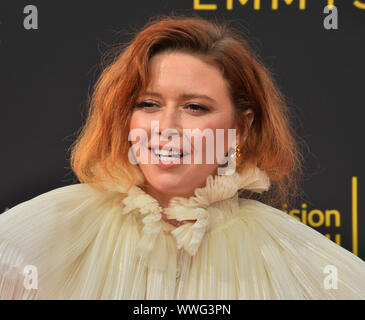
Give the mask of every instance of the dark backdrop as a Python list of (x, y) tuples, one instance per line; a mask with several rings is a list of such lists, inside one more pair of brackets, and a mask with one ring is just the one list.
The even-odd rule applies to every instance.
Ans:
[[(130, 41), (132, 32), (142, 26), (152, 15), (193, 12), (207, 19), (230, 20), (245, 33), (274, 75), (296, 117), (295, 126), (310, 148), (305, 153), (305, 197), (299, 203), (297, 208), (288, 208), (291, 213), (344, 247), (365, 259), (365, 218), (362, 214), (363, 209), (364, 149), (364, 116), (365, 10), (356, 7), (352, 1), (335, 1), (338, 11), (339, 30), (327, 30), (323, 27), (325, 0), (307, 0), (305, 10), (299, 10), (299, 0), (294, 0), (291, 6), (280, 0), (278, 10), (272, 10), (270, 0), (262, 0), (260, 10), (253, 10), (253, 0), (242, 6), (238, 0), (233, 1), (233, 10), (227, 10), (225, 0), (200, 0), (201, 4), (217, 4), (217, 10), (194, 10), (194, 0), (76, 1), (21, 1), (1, 0), (0, 7), (0, 100), (1, 112), (0, 139), (1, 151), (0, 212), (52, 189), (74, 183), (74, 177), (69, 167), (67, 150), (75, 138), (75, 133), (84, 121), (88, 93), (100, 73), (100, 58), (113, 43)], [(34, 4), (38, 10), (38, 30), (26, 30), (23, 25), (25, 5)], [(357, 177), (358, 197), (354, 198), (352, 177)], [(354, 217), (353, 202), (358, 205), (357, 222)], [(336, 214), (340, 224), (335, 224)]]

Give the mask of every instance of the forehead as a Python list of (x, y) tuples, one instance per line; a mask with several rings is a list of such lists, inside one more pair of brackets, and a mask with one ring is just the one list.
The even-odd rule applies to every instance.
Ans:
[(227, 82), (223, 77), (217, 67), (209, 64), (198, 57), (186, 53), (172, 52), (168, 53), (161, 53), (156, 55), (151, 58), (149, 66), (149, 77), (148, 90), (159, 91), (164, 90), (174, 92), (183, 91), (187, 92), (192, 91), (196, 92), (197, 90), (201, 94), (211, 95), (215, 97), (220, 96), (223, 98), (229, 97)]

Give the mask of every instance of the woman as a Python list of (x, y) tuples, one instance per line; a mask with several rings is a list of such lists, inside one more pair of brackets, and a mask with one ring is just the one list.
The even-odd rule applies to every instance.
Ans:
[[(160, 17), (148, 23), (103, 72), (95, 87), (87, 122), (72, 149), (71, 166), (81, 183), (56, 189), (14, 207), (0, 216), (0, 296), (4, 299), (330, 299), (365, 299), (365, 262), (314, 230), (274, 207), (296, 191), (296, 173), (300, 172), (300, 158), (289, 122), (286, 106), (269, 73), (242, 38), (232, 28), (195, 17)], [(254, 194), (262, 194), (260, 202), (251, 198)], [(245, 190), (246, 198), (239, 197), (239, 190)], [(213, 153), (213, 161), (206, 160)]]

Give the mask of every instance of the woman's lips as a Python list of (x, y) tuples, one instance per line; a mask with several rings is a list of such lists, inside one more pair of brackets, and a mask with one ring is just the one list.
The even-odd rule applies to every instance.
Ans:
[(183, 157), (178, 158), (180, 159), (174, 158), (173, 158), (170, 160), (166, 161), (161, 159), (157, 156), (154, 153), (150, 148), (149, 151), (151, 155), (151, 159), (153, 159), (153, 161), (151, 161), (151, 164), (154, 164), (158, 167), (162, 169), (166, 169), (173, 168), (180, 166), (183, 164)]

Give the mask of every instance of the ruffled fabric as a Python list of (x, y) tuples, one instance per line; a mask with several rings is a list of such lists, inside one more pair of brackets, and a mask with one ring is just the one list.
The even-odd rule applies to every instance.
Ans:
[(206, 232), (209, 226), (209, 206), (217, 202), (231, 198), (235, 195), (239, 189), (250, 190), (256, 192), (262, 192), (268, 190), (270, 186), (270, 181), (265, 172), (256, 167), (250, 167), (240, 173), (235, 172), (233, 175), (225, 176), (208, 176), (205, 187), (196, 189), (193, 197), (188, 198), (176, 197), (171, 200), (168, 208), (165, 209), (165, 213), (169, 219), (175, 219), (179, 221), (190, 220), (197, 220), (193, 223), (189, 222), (175, 229), (172, 233), (175, 237), (177, 242), (178, 248), (184, 248), (191, 256), (195, 255)]
[[(86, 184), (71, 185), (53, 190), (16, 206), (0, 215), (0, 299), (249, 299), (365, 299), (365, 262), (316, 231), (281, 211), (254, 200), (238, 198), (237, 190), (242, 188), (260, 192), (269, 188), (269, 180), (264, 172), (256, 168), (250, 168), (238, 175), (209, 177), (205, 187), (197, 189), (191, 198), (172, 198), (168, 208), (162, 209), (155, 200), (136, 185), (127, 193), (124, 185), (111, 187), (106, 191), (97, 190)], [(37, 288), (28, 289), (23, 286), (26, 266), (35, 266), (38, 272)], [(336, 271), (336, 281), (330, 287), (326, 286), (329, 266)], [(162, 219), (162, 212), (169, 217), (185, 223), (177, 228)]]
[[(127, 214), (132, 211), (136, 211), (145, 217), (142, 219), (143, 227), (142, 232), (142, 236), (138, 243), (138, 249), (139, 254), (145, 258), (150, 260), (149, 257), (152, 250), (155, 246), (156, 240), (162, 229), (161, 218), (162, 220), (162, 209), (159, 205), (156, 199), (153, 198), (137, 187), (134, 187), (122, 201), (124, 207), (122, 210), (122, 214)], [(159, 259), (155, 259), (155, 261), (159, 261)]]
[[(176, 240), (178, 249), (183, 248), (191, 255), (195, 255), (206, 232), (209, 226), (209, 212), (207, 208), (216, 202), (228, 199), (234, 196), (239, 189), (251, 190), (255, 192), (262, 192), (267, 190), (270, 186), (270, 180), (265, 172), (256, 167), (249, 167), (240, 173), (235, 172), (234, 174), (226, 176), (220, 175), (212, 176), (208, 176), (205, 187), (195, 189), (194, 196), (187, 198), (179, 197), (175, 197), (171, 199), (167, 208), (160, 207), (157, 201), (142, 190), (142, 189), (135, 185), (128, 194), (122, 201), (125, 206), (122, 212), (125, 214), (135, 210), (145, 216), (142, 221), (144, 225), (142, 238), (139, 242), (138, 248), (142, 256), (149, 257), (152, 250), (154, 248), (157, 237), (162, 230), (161, 222), (162, 218), (162, 211), (170, 219), (180, 221), (195, 220), (195, 223), (187, 222), (175, 229), (172, 233)], [(160, 264), (165, 265), (164, 261), (154, 258), (150, 258), (150, 263)], [(110, 186), (108, 190), (119, 190)]]
[[(0, 215), (0, 299), (27, 299), (34, 296), (34, 290), (37, 290), (37, 297), (55, 297), (60, 287), (64, 284), (65, 278), (69, 272), (73, 272), (74, 268), (73, 264), (94, 240), (106, 218), (110, 216), (115, 205), (115, 194), (100, 193), (85, 184), (77, 184), (55, 189), (24, 202), (12, 208)], [(25, 279), (26, 266), (36, 267), (37, 273), (37, 289), (26, 290), (23, 284)]]

